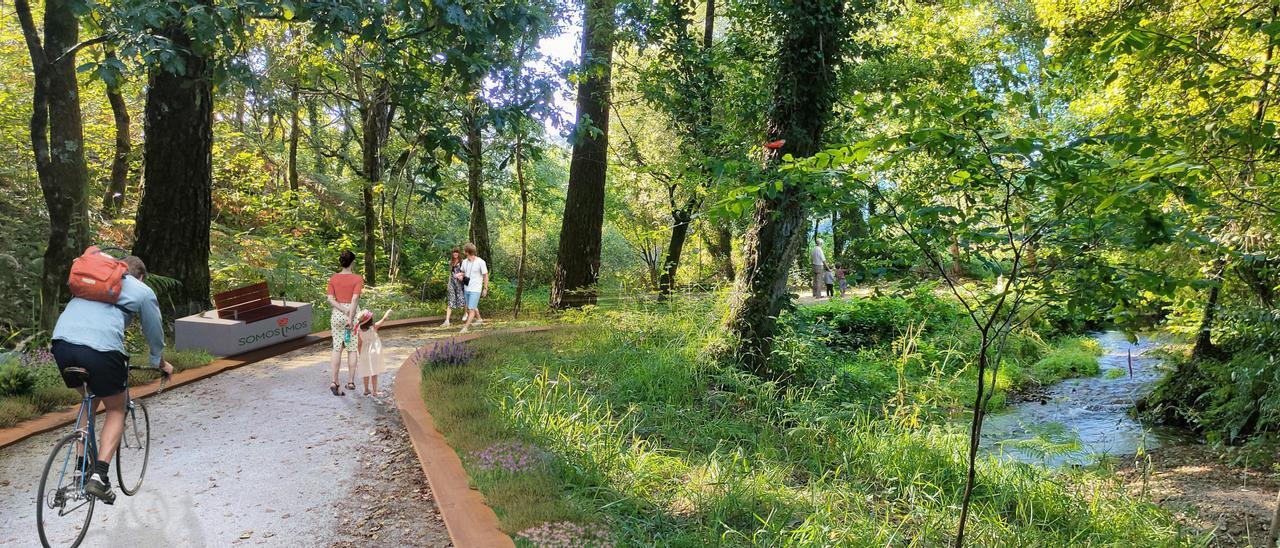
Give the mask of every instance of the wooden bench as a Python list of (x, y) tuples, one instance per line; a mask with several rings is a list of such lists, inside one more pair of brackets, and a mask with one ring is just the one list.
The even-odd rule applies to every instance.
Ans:
[(214, 295), (213, 299), (218, 317), (224, 319), (238, 320), (247, 324), (264, 319), (289, 313), (298, 309), (294, 307), (275, 304), (271, 300), (266, 281)]

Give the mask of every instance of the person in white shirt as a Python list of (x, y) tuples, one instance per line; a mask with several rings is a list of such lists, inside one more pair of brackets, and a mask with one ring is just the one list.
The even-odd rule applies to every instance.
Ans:
[(486, 262), (476, 255), (477, 249), (473, 243), (468, 243), (463, 247), (467, 258), (462, 261), (462, 270), (457, 274), (464, 283), (464, 290), (467, 306), (466, 321), (460, 333), (467, 333), (472, 324), (480, 325), (484, 322), (480, 317), (478, 310), (479, 301), (482, 296), (486, 296), (489, 288), (489, 273)]
[(810, 255), (813, 274), (812, 287), (812, 296), (819, 299), (823, 296), (825, 285), (826, 261), (821, 239), (815, 239), (815, 243), (811, 249)]

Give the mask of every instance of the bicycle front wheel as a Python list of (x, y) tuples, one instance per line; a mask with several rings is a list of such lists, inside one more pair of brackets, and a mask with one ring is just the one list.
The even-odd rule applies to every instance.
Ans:
[(81, 543), (91, 522), (95, 499), (84, 492), (84, 480), (76, 473), (78, 454), (83, 454), (82, 433), (73, 433), (61, 439), (49, 457), (40, 478), (36, 514), (39, 536), (44, 547), (76, 547)]
[(149, 456), (150, 443), (149, 418), (146, 406), (139, 399), (130, 402), (125, 415), (124, 427), (120, 443), (116, 452), (116, 470), (120, 489), (125, 494), (131, 496), (137, 493), (143, 481)]

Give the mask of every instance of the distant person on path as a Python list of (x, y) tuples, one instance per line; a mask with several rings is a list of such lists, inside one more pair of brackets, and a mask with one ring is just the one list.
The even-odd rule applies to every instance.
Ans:
[(815, 298), (821, 298), (826, 268), (826, 262), (825, 255), (822, 248), (822, 240), (818, 238), (811, 249), (810, 255), (811, 259), (811, 265), (813, 270), (812, 295)]
[[(366, 310), (361, 312), (357, 319), (358, 330), (357, 330), (359, 354), (359, 374), (362, 379), (364, 390), (364, 395), (379, 397), (378, 376), (386, 371), (382, 351), (382, 344), (378, 332), (393, 310), (388, 309), (377, 323), (373, 321), (373, 312)], [(369, 389), (372, 383), (372, 391)]]
[[(88, 479), (84, 487), (87, 493), (109, 505), (116, 500), (109, 481), (109, 467), (122, 435), (124, 426), (129, 357), (125, 349), (125, 330), (134, 316), (139, 317), (150, 351), (149, 363), (169, 376), (174, 368), (162, 358), (165, 342), (162, 317), (155, 292), (143, 282), (147, 274), (146, 266), (139, 257), (130, 256), (123, 260), (127, 268), (118, 299), (114, 304), (76, 297), (71, 299), (59, 317), (53, 333), (51, 350), (60, 371), (70, 367), (84, 368), (89, 374), (87, 387), (106, 408), (106, 417), (101, 430), (95, 469), (75, 472), (90, 476), (96, 472), (99, 479)], [(65, 377), (67, 385), (84, 395), (85, 386)]]
[(834, 289), (835, 279), (834, 270), (829, 266), (824, 273), (824, 281), (826, 292), (826, 297), (830, 298), (834, 297)]
[(359, 299), (363, 288), (363, 278), (351, 270), (356, 256), (349, 250), (341, 253), (339, 260), (341, 271), (331, 276), (328, 282), (327, 295), (329, 304), (332, 308), (330, 327), (332, 339), (332, 349), (331, 363), (332, 375), (331, 392), (336, 396), (346, 395), (339, 385), (339, 374), (343, 351), (347, 353), (350, 379), (346, 386), (348, 390), (355, 390), (356, 361), (358, 348), (356, 336), (353, 332)]
[(450, 251), (449, 273), (446, 285), (447, 294), (446, 309), (446, 317), (441, 327), (449, 327), (451, 323), (451, 313), (454, 308), (462, 309), (465, 319), (466, 311), (465, 289), (462, 280), (462, 258), (460, 250), (455, 248)]
[(460, 333), (467, 333), (471, 324), (482, 325), (483, 321), (479, 314), (478, 307), (480, 298), (487, 295), (489, 288), (489, 273), (486, 262), (476, 255), (476, 246), (472, 243), (467, 243), (464, 247), (464, 251), (467, 257), (462, 263), (462, 279), (465, 284), (465, 293), (467, 308), (467, 320)]
[(848, 279), (847, 281), (848, 269), (842, 266), (837, 266), (835, 272), (836, 281), (839, 289), (839, 293), (840, 297), (844, 298), (848, 287)]

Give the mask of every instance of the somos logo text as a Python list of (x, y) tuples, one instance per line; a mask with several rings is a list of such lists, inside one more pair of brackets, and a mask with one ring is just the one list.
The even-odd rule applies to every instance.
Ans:
[(245, 336), (238, 339), (238, 346), (242, 347), (263, 341), (278, 338), (282, 339), (287, 338), (291, 334), (304, 334), (309, 332), (309, 321), (300, 321), (292, 324), (287, 316), (277, 319), (275, 328), (268, 329), (255, 334)]

